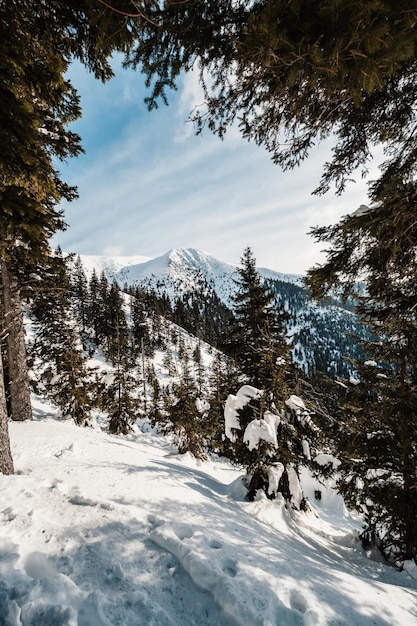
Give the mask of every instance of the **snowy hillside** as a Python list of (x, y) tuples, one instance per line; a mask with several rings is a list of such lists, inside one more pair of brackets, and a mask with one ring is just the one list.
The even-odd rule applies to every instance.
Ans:
[[(417, 626), (417, 568), (402, 572), (366, 557), (354, 537), (360, 522), (349, 517), (339, 497), (305, 477), (304, 486), (314, 510), (292, 519), (280, 500), (243, 502), (240, 486), (240, 472), (217, 458), (203, 463), (175, 454), (167, 439), (138, 430), (126, 437), (111, 436), (93, 428), (83, 428), (48, 417), (48, 406), (37, 406), (37, 421), (9, 424), (17, 474), (0, 478), (0, 624), (6, 626), (358, 626)], [(314, 500), (314, 489), (322, 489), (322, 500)]]

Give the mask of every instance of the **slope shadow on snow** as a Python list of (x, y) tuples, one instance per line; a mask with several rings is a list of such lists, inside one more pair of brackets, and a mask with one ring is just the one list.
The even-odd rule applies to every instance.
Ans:
[(166, 469), (172, 477), (176, 477), (183, 482), (184, 477), (193, 479), (193, 482), (184, 483), (191, 488), (199, 490), (202, 494), (211, 498), (215, 495), (224, 496), (229, 493), (229, 485), (223, 483), (210, 476), (206, 473), (195, 468), (191, 468), (177, 463), (173, 463), (163, 460), (153, 461), (153, 465), (156, 465)]
[[(84, 539), (76, 548), (65, 550), (63, 554), (47, 555), (37, 552), (21, 555), (0, 549), (1, 566), (0, 571), (0, 625), (61, 626), (113, 626), (118, 623), (127, 626), (235, 626), (235, 621), (223, 617), (220, 607), (214, 602), (211, 594), (196, 587), (174, 557), (154, 544), (133, 519), (126, 523), (110, 523), (97, 527), (83, 529)], [(14, 573), (6, 572), (5, 565), (7, 561)], [(67, 536), (71, 544), (71, 531)]]
[(261, 500), (251, 503), (234, 498), (233, 483), (225, 484), (216, 480), (238, 474), (214, 461), (200, 464), (186, 456), (165, 456), (159, 445), (149, 446), (124, 440), (125, 445), (108, 445), (111, 439), (92, 430), (58, 426), (52, 423), (11, 426), (24, 454), (19, 462), (32, 473), (27, 475), (1, 476), (0, 537), (5, 543), (0, 545), (0, 625), (18, 626), (216, 626), (417, 626), (416, 586), (391, 588), (391, 581), (402, 577), (367, 559), (352, 546), (313, 531), (307, 522), (296, 525), (280, 501)]

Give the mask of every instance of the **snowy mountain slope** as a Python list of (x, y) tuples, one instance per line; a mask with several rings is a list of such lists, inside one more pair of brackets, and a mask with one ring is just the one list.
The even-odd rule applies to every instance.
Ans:
[(99, 276), (103, 271), (109, 280), (116, 278), (123, 280), (124, 274), (128, 272), (130, 267), (145, 263), (150, 259), (147, 257), (142, 255), (130, 256), (109, 256), (87, 255), (80, 255), (84, 269), (88, 278), (90, 277), (94, 268)]
[[(324, 489), (321, 502), (314, 501), (313, 491), (318, 486), (306, 476), (303, 487), (315, 506), (312, 512), (291, 520), (281, 500), (248, 503), (241, 500), (239, 471), (218, 459), (199, 464), (189, 456), (176, 456), (166, 439), (138, 431), (128, 437), (119, 437), (45, 417), (31, 422), (9, 424), (17, 474), (0, 478), (0, 624), (7, 626), (334, 626), (417, 626), (417, 569), (400, 572), (367, 558), (354, 539), (358, 522), (348, 516), (338, 495)], [(40, 405), (37, 413), (48, 414), (48, 408)]]

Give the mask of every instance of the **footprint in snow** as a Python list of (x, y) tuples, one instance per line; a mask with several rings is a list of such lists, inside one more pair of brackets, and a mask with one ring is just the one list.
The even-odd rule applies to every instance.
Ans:
[(74, 445), (72, 442), (69, 446), (58, 451), (53, 455), (57, 458), (58, 458), (62, 457), (64, 453), (74, 451)]
[(95, 506), (99, 503), (98, 502), (89, 498), (87, 498), (79, 494), (73, 494), (73, 495), (69, 497), (69, 503), (74, 505), (87, 506)]
[(226, 558), (223, 562), (222, 567), (223, 572), (232, 578), (236, 577), (237, 571), (237, 562), (230, 558)]
[(223, 544), (219, 541), (215, 539), (212, 539), (209, 544), (210, 548), (215, 549), (221, 549), (223, 546)]
[(194, 533), (194, 531), (191, 526), (184, 524), (180, 524), (182, 525), (177, 525), (174, 529), (175, 533), (180, 540), (188, 539), (192, 537)]
[(11, 506), (6, 508), (0, 513), (0, 514), (3, 518), (4, 521), (8, 522), (12, 522), (17, 516), (17, 515)]
[(300, 591), (296, 589), (292, 589), (290, 595), (290, 604), (291, 608), (301, 612), (301, 613), (305, 613), (307, 611), (308, 607), (306, 600)]

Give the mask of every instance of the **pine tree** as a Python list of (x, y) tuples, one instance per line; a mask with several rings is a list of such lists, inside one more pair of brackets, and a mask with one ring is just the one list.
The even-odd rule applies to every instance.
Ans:
[[(350, 393), (343, 407), (343, 420), (338, 439), (340, 451), (338, 456), (342, 462), (339, 487), (349, 505), (363, 511), (366, 526), (362, 534), (363, 543), (376, 545), (387, 559), (398, 562), (417, 557), (416, 503), (417, 487), (416, 471), (417, 463), (417, 404), (414, 379), (415, 374), (411, 374), (410, 369), (414, 367), (407, 364), (407, 359), (403, 359), (401, 366), (395, 368), (370, 361), (358, 365), (359, 383), (350, 386)], [(404, 354), (404, 350), (397, 344), (398, 352)]]
[(131, 346), (126, 317), (124, 310), (124, 297), (117, 283), (113, 281), (105, 298), (105, 304), (104, 311), (105, 319), (103, 319), (105, 340), (104, 351), (108, 359), (114, 364), (120, 362), (121, 355), (124, 356), (131, 352)]
[(129, 52), (129, 63), (143, 71), (152, 90), (147, 102), (150, 108), (157, 107), (159, 100), (167, 102), (167, 90), (173, 88), (184, 70), (199, 67), (199, 80), (205, 95), (204, 104), (190, 114), (200, 133), (205, 127), (223, 137), (229, 127), (237, 125), (243, 137), (262, 145), (271, 153), (273, 160), (285, 169), (293, 168), (306, 158), (313, 147), (327, 137), (333, 140), (332, 158), (325, 166), (325, 173), (318, 192), (326, 192), (333, 181), (340, 193), (357, 167), (366, 170), (374, 145), (383, 144), (387, 149), (382, 174), (394, 169), (403, 175), (415, 169), (416, 142), (411, 141), (416, 123), (415, 102), (417, 98), (416, 63), (416, 29), (417, 10), (414, 0), (374, 0), (364, 3), (352, 2), (266, 0), (251, 3), (232, 0), (214, 0), (203, 5), (197, 0), (190, 0), (180, 5), (172, 3), (149, 5), (146, 13), (149, 20), (137, 34), (136, 44)]
[(163, 411), (164, 406), (162, 389), (157, 377), (154, 369), (152, 368), (149, 372), (148, 380), (150, 387), (151, 391), (150, 404), (148, 413), (148, 417), (152, 426), (154, 427), (161, 423), (162, 424), (164, 422)]
[[(290, 394), (289, 375), (290, 369), (289, 346), (286, 340), (285, 322), (289, 318), (282, 308), (276, 305), (273, 294), (262, 283), (251, 249), (247, 248), (242, 259), (236, 293), (233, 299), (235, 320), (232, 324), (232, 344), (236, 358), (249, 384), (249, 390), (257, 390), (254, 396), (250, 395), (243, 405), (239, 400), (235, 410), (231, 408), (236, 399), (232, 393), (226, 401), (225, 412), (230, 415), (233, 411), (236, 429), (226, 433), (228, 440), (228, 454), (233, 462), (245, 467), (248, 475), (248, 498), (253, 499), (258, 489), (263, 489), (268, 496), (274, 497), (279, 490), (293, 508), (303, 508), (305, 503), (299, 484), (298, 476), (300, 465), (309, 465), (311, 460), (310, 446), (317, 439), (316, 431), (307, 408), (293, 410), (288, 404)], [(251, 430), (261, 433), (255, 447), (248, 446), (245, 434)]]
[[(90, 299), (92, 307), (91, 312), (93, 324), (95, 331), (96, 341), (98, 346), (105, 351), (108, 341), (108, 336), (111, 331), (109, 328), (108, 319), (108, 309), (107, 311), (110, 288), (110, 286), (104, 271), (102, 271), (98, 282), (97, 292), (95, 290), (97, 286), (95, 282), (90, 285), (92, 290), (90, 294)], [(93, 304), (93, 295), (95, 299)]]
[(281, 493), (290, 509), (304, 510), (307, 506), (299, 481), (299, 466), (311, 467), (320, 474), (320, 467), (310, 461), (318, 433), (310, 411), (306, 408), (302, 400), (296, 396), (291, 396), (287, 401), (285, 410), (274, 412), (265, 408), (265, 400), (263, 391), (249, 385), (242, 385), (236, 395), (230, 394), (224, 406), (225, 434), (229, 442), (228, 455), (232, 462), (246, 469), (246, 484), (248, 491), (247, 498), (252, 501), (261, 489), (270, 499)]
[(192, 353), (192, 357), (194, 364), (195, 379), (200, 395), (203, 391), (203, 387), (205, 382), (205, 369), (203, 363), (203, 359), (201, 347), (201, 342), (199, 341), (196, 345)]
[(107, 376), (111, 378), (106, 384), (106, 389), (103, 395), (102, 404), (102, 408), (109, 418), (109, 432), (113, 434), (128, 434), (132, 429), (132, 425), (139, 416), (139, 404), (136, 393), (137, 389), (137, 382), (125, 357), (120, 354), (120, 359), (116, 361), (114, 371)]
[[(66, 75), (70, 59), (77, 58), (102, 80), (110, 78), (113, 73), (108, 60), (115, 50), (124, 50), (134, 39), (125, 17), (111, 11), (107, 12), (93, 0), (64, 3), (40, 3), (36, 0), (13, 1), (0, 3), (0, 142), (2, 146), (0, 158), (0, 261), (2, 286), (4, 291), (3, 309), (11, 327), (8, 364), (9, 387), (13, 416), (19, 419), (30, 417), (29, 384), (23, 340), (24, 333), (19, 296), (23, 287), (27, 287), (37, 267), (49, 254), (49, 238), (58, 230), (65, 227), (61, 211), (56, 207), (62, 199), (71, 200), (77, 195), (74, 189), (63, 182), (55, 165), (57, 161), (79, 154), (81, 148), (78, 135), (69, 131), (66, 126), (80, 116), (79, 98)], [(0, 440), (0, 447), (8, 448), (8, 441)]]
[(239, 371), (234, 360), (220, 352), (216, 352), (214, 357), (208, 382), (210, 390), (208, 394), (207, 401), (209, 406), (205, 421), (205, 428), (208, 448), (214, 452), (219, 453), (223, 456), (231, 458), (235, 457), (231, 449), (229, 440), (224, 434), (224, 406), (231, 389), (239, 388), (243, 381), (242, 375)]
[(74, 309), (75, 317), (78, 323), (81, 333), (85, 335), (87, 327), (88, 312), (90, 308), (89, 297), (88, 282), (82, 263), (80, 256), (79, 255), (75, 261), (73, 269), (71, 273), (71, 294), (74, 305)]
[(162, 364), (163, 366), (166, 370), (167, 376), (171, 377), (177, 375), (177, 370), (171, 350), (167, 349), (169, 350), (166, 350), (164, 355)]
[(144, 354), (148, 357), (153, 357), (153, 351), (149, 331), (148, 317), (146, 309), (145, 298), (144, 292), (136, 289), (130, 300), (131, 316), (132, 329), (131, 331), (135, 349), (139, 353)]

